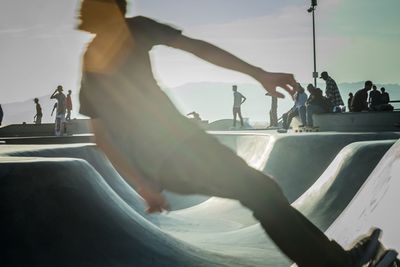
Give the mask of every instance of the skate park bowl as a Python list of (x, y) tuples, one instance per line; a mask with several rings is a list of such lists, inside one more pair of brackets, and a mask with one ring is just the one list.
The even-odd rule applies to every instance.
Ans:
[[(4, 218), (1, 222), (3, 242), (0, 260), (3, 266), (269, 266), (290, 266), (290, 261), (282, 255), (247, 209), (243, 208), (237, 201), (205, 196), (181, 196), (173, 194), (168, 195), (169, 201), (176, 204), (169, 213), (149, 215), (145, 213), (145, 205), (134, 189), (126, 183), (103, 154), (92, 144), (73, 144), (69, 145), (1, 145), (0, 150), (1, 212)], [(318, 133), (278, 135), (269, 132), (251, 131), (235, 132), (211, 132), (219, 141), (233, 150), (251, 166), (275, 178), (295, 207), (304, 214), (322, 230), (345, 246), (372, 226), (380, 226), (384, 232), (384, 244), (399, 249), (395, 227), (399, 222), (393, 207), (398, 200), (394, 190), (398, 186), (395, 178), (398, 173), (400, 143), (393, 145), (400, 135), (393, 133)], [(389, 210), (391, 216), (382, 215)]]

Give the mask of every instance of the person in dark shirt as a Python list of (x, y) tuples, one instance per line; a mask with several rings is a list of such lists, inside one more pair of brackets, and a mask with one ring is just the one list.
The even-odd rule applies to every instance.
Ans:
[(357, 91), (354, 96), (352, 102), (351, 106), (351, 110), (354, 112), (368, 111), (368, 101), (367, 103), (368, 97), (368, 93), (370, 89), (371, 91), (372, 86), (372, 82), (370, 81), (366, 81), (365, 84), (364, 88)]
[(70, 121), (71, 117), (72, 105), (72, 101), (71, 97), (72, 91), (70, 90), (68, 90), (68, 93), (66, 97), (66, 110), (67, 112), (65, 120), (68, 121)]
[(42, 115), (43, 117), (41, 105), (39, 103), (39, 99), (37, 98), (35, 98), (34, 101), (36, 108), (36, 113), (34, 117), (34, 120), (35, 124), (40, 125), (42, 121)]
[(388, 93), (386, 92), (384, 87), (380, 88), (381, 92), (380, 104), (376, 109), (379, 111), (393, 111), (394, 109), (394, 108), (390, 103), (389, 105), (390, 99), (390, 97)]
[(307, 89), (310, 95), (306, 103), (306, 117), (307, 122), (306, 126), (312, 127), (314, 126), (313, 121), (313, 114), (319, 114), (329, 112), (331, 111), (331, 107), (329, 99), (328, 99), (324, 97), (323, 96), (322, 90), (319, 88), (315, 88), (312, 84), (308, 84)]
[(348, 96), (349, 96), (347, 103), (349, 105), (347, 105), (350, 112), (352, 111), (351, 102), (352, 104), (353, 97), (353, 93), (350, 92)]
[(369, 100), (368, 98), (369, 106), (370, 110), (375, 111), (379, 110), (379, 106), (381, 105), (381, 92), (377, 90), (377, 89), (376, 85), (373, 85), (372, 90), (369, 94)]
[(0, 127), (2, 124), (4, 114), (1, 104), (0, 107)]
[(277, 183), (269, 176), (248, 166), (246, 162), (190, 121), (180, 113), (158, 85), (153, 75), (149, 52), (155, 45), (165, 45), (185, 51), (218, 66), (246, 74), (258, 81), (273, 97), (284, 97), (276, 90), (279, 86), (292, 95), (297, 84), (292, 74), (266, 72), (207, 42), (187, 37), (179, 30), (146, 17), (124, 18), (127, 3), (123, 0), (83, 0), (81, 4), (79, 29), (96, 35), (87, 48), (83, 57), (83, 70), (80, 94), (80, 112), (92, 118), (92, 125), (96, 138), (96, 143), (105, 153), (123, 177), (131, 182), (148, 205), (148, 212), (158, 212), (168, 207), (166, 201), (161, 193), (164, 189), (183, 194), (202, 194), (237, 199), (245, 206), (252, 210), (254, 216), (260, 221), (261, 225), (282, 251), (300, 266), (360, 266), (368, 261), (368, 257), (361, 259), (374, 243), (368, 239), (363, 244), (346, 251), (333, 241), (329, 240), (321, 231), (290, 205)]
[(381, 104), (389, 104), (390, 98), (389, 94), (386, 92), (384, 87), (383, 87), (379, 90), (381, 90), (381, 101), (380, 99)]

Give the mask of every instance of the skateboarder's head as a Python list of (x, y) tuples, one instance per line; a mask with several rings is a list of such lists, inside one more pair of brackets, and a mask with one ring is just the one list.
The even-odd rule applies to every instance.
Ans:
[(329, 76), (327, 72), (325, 71), (323, 71), (320, 76), (320, 78), (326, 81), (327, 80)]
[(237, 90), (237, 85), (233, 85), (232, 88), (232, 89), (235, 93)]
[(60, 85), (58, 86), (57, 87), (57, 91), (60, 93), (62, 93), (63, 89), (64, 88)]
[(70, 90), (68, 90), (68, 95), (71, 95), (72, 91)]
[(39, 99), (38, 98), (34, 98), (34, 103), (38, 104), (37, 103), (39, 102)]
[(365, 89), (369, 91), (372, 87), (373, 85), (373, 83), (372, 82), (368, 80), (368, 81), (365, 82)]
[(110, 24), (110, 21), (113, 22), (123, 21), (126, 12), (127, 4), (126, 0), (82, 0), (79, 19), (80, 19), (79, 29), (93, 33), (97, 33), (103, 29), (104, 25)]

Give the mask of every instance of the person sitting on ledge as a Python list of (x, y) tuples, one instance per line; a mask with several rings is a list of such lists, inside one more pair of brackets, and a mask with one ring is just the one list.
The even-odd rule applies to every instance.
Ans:
[(307, 85), (307, 89), (310, 94), (310, 95), (306, 103), (306, 126), (310, 127), (314, 127), (313, 120), (313, 114), (318, 114), (330, 112), (332, 109), (330, 102), (327, 98), (323, 97), (323, 94), (321, 89), (320, 88), (316, 88), (311, 84)]
[(371, 91), (372, 85), (373, 85), (371, 81), (366, 81), (365, 84), (364, 88), (357, 91), (354, 96), (351, 105), (351, 109), (353, 112), (357, 112), (368, 111), (368, 101), (367, 103), (368, 97), (368, 93), (370, 89)]
[(393, 111), (394, 107), (390, 104), (389, 105), (390, 98), (389, 94), (386, 92), (384, 87), (383, 87), (379, 90), (381, 90), (381, 96), (380, 103), (381, 103), (377, 108), (378, 111)]
[(373, 85), (372, 90), (369, 94), (369, 107), (371, 111), (376, 111), (378, 110), (380, 105), (381, 105), (381, 92), (377, 90), (377, 86), (375, 85)]
[(305, 92), (304, 88), (298, 83), (296, 87), (295, 86), (296, 92), (293, 97), (293, 99), (295, 102), (294, 106), (287, 112), (282, 115), (283, 124), (283, 128), (285, 129), (289, 129), (291, 122), (294, 117), (299, 116), (301, 120), (302, 126), (306, 125), (306, 109), (305, 104), (307, 100), (307, 95)]

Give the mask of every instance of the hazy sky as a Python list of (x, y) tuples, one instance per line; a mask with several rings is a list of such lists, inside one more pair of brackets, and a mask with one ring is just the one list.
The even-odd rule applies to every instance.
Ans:
[[(130, 3), (130, 15), (143, 14), (178, 27), (187, 35), (209, 41), (267, 70), (293, 72), (300, 82), (310, 82), (312, 69), (312, 39), (311, 16), (306, 11), (311, 1), (287, 0), (158, 0), (137, 0)], [(91, 36), (74, 30), (76, 10), (79, 0), (0, 0), (0, 103), (22, 100), (48, 94), (59, 84), (75, 91), (79, 90), (80, 68), (80, 59), (83, 49)], [(316, 11), (317, 30), (317, 49), (318, 71), (327, 70), (338, 82), (347, 81), (357, 81), (369, 79), (382, 83), (400, 83), (400, 17), (397, 13), (400, 9), (400, 0), (320, 0)], [(189, 55), (170, 48), (159, 47), (153, 53), (156, 73), (161, 85), (171, 87), (190, 82), (211, 81), (219, 81), (236, 83), (253, 81), (247, 77), (232, 72), (219, 69)]]

